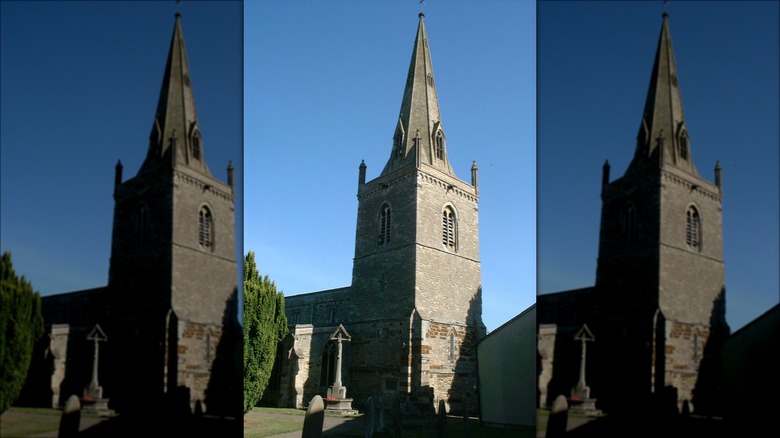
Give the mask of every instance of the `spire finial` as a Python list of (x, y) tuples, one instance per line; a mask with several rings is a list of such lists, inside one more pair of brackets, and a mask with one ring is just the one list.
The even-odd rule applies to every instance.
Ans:
[(424, 6), (425, 0), (419, 0), (419, 5), (420, 3), (421, 10), (418, 16), (421, 18), (424, 17)]

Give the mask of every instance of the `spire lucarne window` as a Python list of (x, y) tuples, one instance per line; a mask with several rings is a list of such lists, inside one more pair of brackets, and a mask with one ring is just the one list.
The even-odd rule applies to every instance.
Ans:
[(195, 133), (192, 138), (192, 155), (194, 159), (200, 160), (201, 154), (201, 146), (200, 137), (198, 133)]
[(443, 159), (444, 153), (444, 143), (443, 136), (441, 131), (438, 131), (435, 140), (435, 154), (436, 158), (440, 160)]
[(688, 139), (687, 135), (684, 131), (680, 136), (680, 156), (682, 159), (687, 160), (688, 158)]

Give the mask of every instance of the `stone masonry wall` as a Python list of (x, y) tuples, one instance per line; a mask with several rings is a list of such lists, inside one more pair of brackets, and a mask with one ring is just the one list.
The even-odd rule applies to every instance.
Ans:
[[(227, 301), (236, 293), (237, 279), (237, 268), (235, 260), (235, 226), (233, 197), (229, 187), (218, 181), (186, 168), (175, 170), (174, 181), (172, 279), (172, 306), (178, 318), (210, 324), (221, 324), (226, 317), (225, 313)], [(203, 247), (198, 242), (199, 213), (202, 207), (208, 208), (212, 216), (211, 248)]]
[(178, 321), (179, 338), (177, 342), (177, 371), (176, 382), (179, 387), (184, 386), (190, 390), (190, 409), (195, 410), (195, 404), (199, 401), (205, 411), (206, 390), (209, 384), (214, 361), (217, 354), (217, 348), (223, 332), (221, 325), (200, 323), (188, 321)]

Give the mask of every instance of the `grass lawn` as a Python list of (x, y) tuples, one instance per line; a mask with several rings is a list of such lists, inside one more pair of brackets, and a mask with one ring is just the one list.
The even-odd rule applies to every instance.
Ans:
[(55, 435), (59, 428), (61, 411), (56, 409), (34, 408), (19, 408), (13, 407), (4, 412), (0, 419), (0, 437), (21, 437), (36, 434), (54, 431)]
[[(13, 407), (4, 412), (0, 418), (0, 438), (21, 437), (49, 432), (53, 432), (52, 436), (56, 436), (59, 429), (59, 425), (62, 412), (60, 409), (17, 407)], [(97, 418), (97, 415), (81, 412), (81, 418)]]
[[(305, 412), (302, 410), (266, 408), (255, 408), (244, 417), (244, 438), (261, 438), (289, 432), (302, 431)], [(476, 438), (535, 438), (535, 429), (509, 429), (489, 428), (482, 425), (475, 419), (471, 419), (468, 428), (469, 436)], [(424, 418), (412, 418), (405, 420), (403, 438), (430, 438), (431, 434), (428, 424), (428, 420)], [(447, 434), (451, 437), (465, 437), (465, 425), (462, 419), (452, 417), (448, 419)], [(365, 436), (365, 431), (362, 425), (363, 415), (361, 414), (354, 421), (361, 421), (359, 427), (339, 429), (338, 436), (361, 438)], [(392, 433), (375, 433), (374, 437), (378, 438), (391, 437)], [(326, 413), (328, 417), (339, 417), (339, 415)]]
[(304, 421), (305, 411), (292, 409), (255, 408), (244, 416), (244, 438), (261, 438), (294, 431), (302, 430)]

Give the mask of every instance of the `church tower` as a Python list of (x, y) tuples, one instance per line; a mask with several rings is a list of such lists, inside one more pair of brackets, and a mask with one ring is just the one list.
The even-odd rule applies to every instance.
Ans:
[[(232, 164), (227, 165), (227, 185), (213, 177), (205, 161), (205, 133), (201, 133), (196, 113), (193, 86), (185, 48), (180, 15), (177, 13), (158, 103), (152, 123), (147, 155), (135, 177), (122, 181), (122, 163), (117, 163), (114, 190), (115, 204), (109, 282), (116, 317), (113, 323), (114, 345), (122, 345), (122, 351), (116, 353), (116, 360), (126, 368), (120, 394), (127, 400), (140, 399), (146, 404), (166, 400), (189, 405), (193, 410), (197, 404), (207, 412), (209, 408), (225, 407), (226, 403), (215, 403), (228, 384), (220, 373), (231, 368), (231, 355), (223, 356), (222, 352), (233, 339), (228, 339), (237, 326), (237, 269), (235, 259), (234, 185)], [(240, 400), (240, 392), (232, 396)]]
[(671, 397), (674, 393), (679, 407), (686, 401), (703, 409), (711, 400), (708, 379), (714, 375), (713, 364), (719, 357), (719, 345), (728, 329), (725, 322), (725, 282), (723, 257), (721, 208), (722, 200), (721, 169), (717, 162), (714, 167), (714, 185), (700, 176), (693, 160), (692, 139), (686, 125), (667, 15), (665, 13), (633, 159), (623, 176), (610, 182), (610, 165), (605, 162), (602, 179), (602, 210), (596, 286), (596, 308), (600, 322), (593, 332), (600, 338), (603, 369), (601, 385), (611, 397), (627, 397), (650, 393)]
[[(357, 230), (349, 320), (395, 321), (387, 324), (397, 336), (385, 336), (388, 349), (401, 350), (399, 365), (392, 364), (397, 375), (399, 392), (413, 394), (432, 390), (433, 401), (443, 400), (456, 410), (460, 408), (467, 391), (473, 392), (476, 382), (476, 342), (486, 332), (481, 317), (481, 272), (479, 254), (477, 164), (471, 166), (471, 184), (458, 179), (449, 162), (445, 129), (441, 118), (423, 13), (419, 13), (418, 27), (398, 118), (395, 122), (389, 158), (379, 176), (367, 183), (365, 162), (360, 164), (359, 170)], [(372, 364), (372, 354), (361, 355), (355, 347), (352, 362), (387, 367), (387, 362)]]

